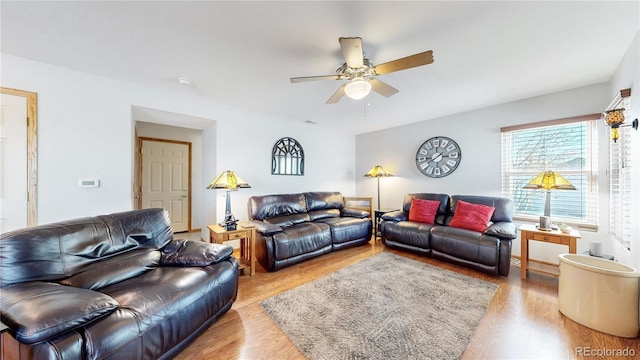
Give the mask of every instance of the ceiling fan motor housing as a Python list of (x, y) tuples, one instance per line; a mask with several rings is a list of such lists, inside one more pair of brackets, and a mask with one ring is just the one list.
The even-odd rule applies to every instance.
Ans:
[(374, 69), (373, 65), (369, 59), (363, 57), (363, 66), (359, 68), (353, 68), (348, 66), (346, 62), (335, 71), (339, 74), (342, 75), (342, 79), (348, 80), (359, 79), (365, 79), (372, 76), (376, 75)]

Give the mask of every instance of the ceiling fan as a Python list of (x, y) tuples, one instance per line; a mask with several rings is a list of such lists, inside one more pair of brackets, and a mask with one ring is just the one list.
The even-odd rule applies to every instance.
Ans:
[(291, 83), (295, 83), (320, 80), (348, 80), (325, 103), (330, 104), (336, 103), (345, 95), (354, 99), (360, 99), (365, 97), (372, 90), (386, 97), (390, 97), (399, 91), (397, 89), (377, 79), (376, 76), (433, 63), (433, 55), (431, 50), (412, 55), (377, 65), (373, 65), (371, 61), (364, 56), (362, 45), (362, 39), (359, 37), (339, 37), (339, 42), (346, 62), (336, 70), (336, 75), (313, 76), (303, 77), (294, 77), (290, 78)]

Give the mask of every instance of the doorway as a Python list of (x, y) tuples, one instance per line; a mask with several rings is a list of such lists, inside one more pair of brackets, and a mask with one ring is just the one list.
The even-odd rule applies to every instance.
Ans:
[(184, 232), (191, 231), (191, 209), (192, 205), (191, 186), (192, 146), (190, 142), (142, 137), (138, 137), (138, 146), (140, 159), (137, 163), (139, 167), (138, 172), (140, 180), (138, 186), (138, 208), (162, 208), (168, 211), (174, 232)]
[(37, 225), (37, 93), (2, 87), (0, 91), (1, 96), (0, 105), (0, 233), (20, 228)]

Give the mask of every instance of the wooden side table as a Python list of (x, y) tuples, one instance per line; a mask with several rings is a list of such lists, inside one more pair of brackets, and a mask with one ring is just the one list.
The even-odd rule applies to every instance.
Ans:
[(227, 241), (236, 240), (240, 240), (240, 249), (239, 268), (242, 269), (249, 267), (251, 277), (255, 274), (255, 228), (247, 222), (239, 222), (236, 230), (230, 230), (228, 231), (223, 227), (217, 224), (208, 226), (210, 233), (210, 243), (222, 243)]
[(566, 234), (558, 230), (548, 231), (538, 230), (535, 225), (525, 224), (520, 226), (521, 240), (521, 279), (527, 279), (527, 270), (530, 270), (545, 273), (558, 276), (557, 272), (552, 272), (551, 270), (542, 268), (532, 269), (529, 266), (529, 240), (533, 240), (550, 243), (565, 245), (569, 246), (569, 253), (575, 254), (577, 246), (576, 243), (581, 234), (576, 230), (572, 230), (570, 233)]

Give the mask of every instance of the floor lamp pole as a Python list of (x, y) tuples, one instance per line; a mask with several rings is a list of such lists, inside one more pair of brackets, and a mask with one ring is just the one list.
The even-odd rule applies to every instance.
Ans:
[(377, 177), (377, 194), (378, 210), (380, 210), (380, 177)]

